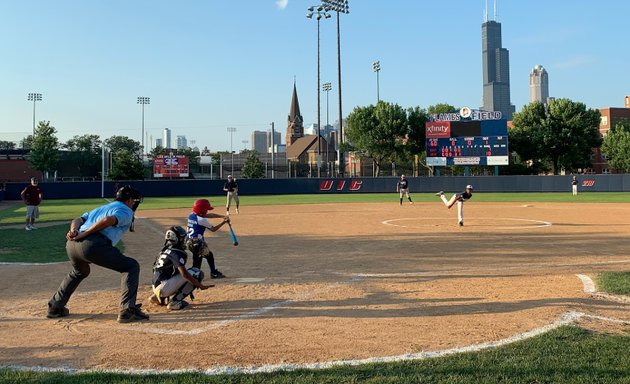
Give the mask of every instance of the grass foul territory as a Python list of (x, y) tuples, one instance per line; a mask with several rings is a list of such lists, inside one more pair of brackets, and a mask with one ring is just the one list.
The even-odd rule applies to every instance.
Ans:
[(630, 296), (630, 271), (626, 272), (603, 272), (598, 275), (597, 282), (599, 290), (607, 293), (614, 294)]

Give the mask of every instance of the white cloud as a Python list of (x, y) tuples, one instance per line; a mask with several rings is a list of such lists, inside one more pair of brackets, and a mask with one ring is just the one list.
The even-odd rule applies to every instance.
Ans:
[(288, 3), (289, 0), (276, 0), (276, 6), (279, 7), (277, 8), (282, 10), (285, 9), (287, 7)]

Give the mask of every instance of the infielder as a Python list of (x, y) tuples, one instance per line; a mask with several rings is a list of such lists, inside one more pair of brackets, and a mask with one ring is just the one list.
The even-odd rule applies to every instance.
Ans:
[(124, 323), (140, 320), (148, 320), (149, 316), (142, 312), (136, 302), (139, 279), (140, 267), (135, 259), (125, 256), (115, 246), (127, 231), (133, 231), (133, 225), (134, 213), (142, 200), (141, 194), (135, 189), (128, 185), (118, 189), (114, 202), (98, 207), (73, 220), (66, 236), (66, 251), (73, 268), (60, 285), (58, 289), (48, 303), (48, 318), (56, 318), (68, 316), (69, 312), (66, 305), (71, 296), (79, 285), (90, 273), (90, 264), (95, 264), (121, 273), (121, 287), (120, 310), (117, 322)]
[(186, 269), (187, 254), (185, 250), (185, 243), (187, 235), (185, 230), (179, 226), (173, 226), (166, 231), (164, 247), (154, 262), (153, 269), (152, 287), (154, 294), (150, 297), (151, 302), (160, 305), (167, 305), (168, 310), (180, 310), (190, 305), (184, 299), (189, 296), (194, 300), (193, 291), (196, 289), (204, 290), (214, 286), (201, 284), (204, 276), (203, 272), (197, 268), (192, 268)]
[(38, 229), (34, 225), (35, 219), (39, 218), (39, 205), (42, 200), (42, 191), (38, 186), (38, 182), (37, 178), (33, 177), (30, 180), (30, 184), (22, 190), (21, 195), (22, 199), (26, 206), (26, 222), (25, 229), (28, 231)]
[(464, 202), (468, 200), (472, 197), (473, 191), (473, 185), (467, 185), (464, 192), (453, 194), (450, 200), (447, 200), (444, 194), (444, 191), (441, 191), (435, 194), (435, 195), (440, 197), (449, 210), (456, 202), (458, 206), (458, 222), (459, 226), (464, 226), (463, 217), (463, 206)]
[[(229, 217), (222, 215), (208, 212), (213, 209), (208, 199), (196, 199), (193, 205), (192, 212), (188, 217), (187, 224), (187, 239), (186, 244), (188, 248), (193, 254), (193, 268), (201, 269), (203, 259), (206, 259), (210, 268), (210, 278), (224, 278), (225, 276), (216, 268), (213, 254), (210, 250), (204, 238), (204, 233), (207, 228), (214, 233), (225, 224), (229, 222)], [(220, 224), (213, 226), (207, 219), (209, 218), (222, 218), (223, 220)]]
[(572, 192), (573, 196), (577, 196), (578, 194), (578, 182), (576, 176), (573, 176), (571, 184), (572, 184)]
[(400, 200), (400, 205), (402, 205), (403, 197), (404, 196), (406, 196), (409, 201), (409, 204), (413, 204), (413, 202), (410, 196), (409, 192), (408, 181), (405, 176), (405, 174), (401, 175), (400, 179), (397, 183), (396, 189), (399, 194)]
[(232, 176), (233, 175), (228, 175), (227, 180), (224, 186), (223, 191), (227, 192), (227, 196), (226, 211), (229, 216), (229, 211), (231, 204), (232, 199), (234, 199), (236, 206), (236, 212), (238, 215), (239, 211), (238, 185), (236, 181)]

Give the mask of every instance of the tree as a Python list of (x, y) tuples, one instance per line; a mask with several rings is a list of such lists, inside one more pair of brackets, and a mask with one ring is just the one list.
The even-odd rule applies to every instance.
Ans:
[(33, 168), (42, 172), (52, 172), (56, 170), (58, 159), (58, 150), (59, 144), (56, 135), (56, 129), (52, 126), (51, 126), (49, 121), (40, 121), (36, 129), (33, 138), (29, 160)]
[(439, 104), (432, 105), (427, 108), (427, 113), (429, 116), (432, 115), (438, 115), (441, 113), (452, 113), (457, 112), (457, 108), (447, 103), (437, 103)]
[(600, 114), (598, 110), (587, 109), (585, 104), (567, 99), (558, 99), (551, 102), (546, 106), (539, 102), (534, 102), (524, 107), (522, 111), (514, 114), (513, 119), (514, 128), (510, 131), (510, 141), (512, 149), (517, 152), (523, 160), (544, 161), (550, 161), (553, 174), (558, 174), (561, 169), (572, 170), (579, 168), (585, 168), (590, 166), (590, 157), (592, 149), (601, 146), (602, 141), (599, 132)]
[(244, 177), (253, 179), (262, 178), (265, 176), (265, 168), (263, 163), (259, 160), (255, 151), (251, 151), (248, 155), (243, 165), (242, 172)]
[(114, 180), (138, 180), (144, 178), (144, 167), (141, 158), (141, 147), (140, 143), (125, 136), (113, 136), (105, 141), (105, 145), (109, 148), (112, 154), (112, 168), (110, 171), (109, 177)]
[(373, 158), (376, 166), (376, 175), (379, 175), (381, 166), (388, 161), (394, 161), (396, 154), (404, 147), (405, 138), (408, 133), (408, 123), (406, 111), (400, 105), (379, 101), (376, 106), (372, 105), (365, 107), (357, 107), (349, 114), (347, 121), (346, 136), (351, 145), (359, 151), (362, 156), (368, 156)]
[(89, 134), (85, 134), (80, 136), (76, 135), (62, 146), (70, 151), (68, 158), (71, 165), (78, 173), (78, 175), (83, 177), (88, 176), (95, 176), (98, 174), (101, 160), (101, 141), (99, 135)]
[(604, 138), (602, 148), (602, 153), (605, 154), (611, 167), (619, 171), (626, 173), (630, 172), (630, 123), (627, 119), (622, 119), (614, 126), (610, 130)]
[(0, 150), (11, 150), (15, 149), (16, 145), (14, 142), (8, 141), (0, 140)]

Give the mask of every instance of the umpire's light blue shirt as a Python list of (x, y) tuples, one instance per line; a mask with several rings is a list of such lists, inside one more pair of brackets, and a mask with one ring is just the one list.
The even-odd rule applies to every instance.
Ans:
[(114, 216), (117, 220), (117, 224), (106, 228), (99, 232), (111, 240), (112, 245), (116, 245), (122, 237), (130, 228), (134, 214), (130, 208), (122, 202), (114, 201), (114, 202), (101, 206), (83, 214), (82, 217), (86, 222), (80, 227), (80, 232), (84, 232), (101, 219), (108, 216)]

